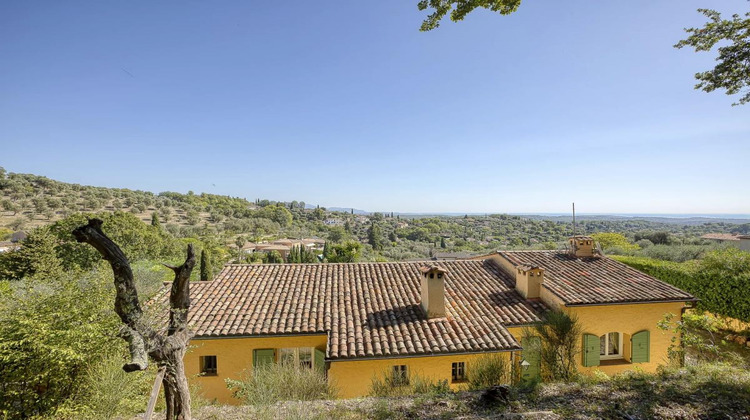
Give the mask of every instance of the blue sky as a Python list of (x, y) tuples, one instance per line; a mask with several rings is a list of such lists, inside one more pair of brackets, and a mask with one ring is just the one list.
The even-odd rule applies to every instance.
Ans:
[[(655, 213), (750, 213), (750, 105), (730, 107), (735, 98), (693, 90), (693, 74), (712, 67), (714, 55), (674, 49), (686, 26), (700, 26), (705, 19), (695, 11), (707, 1), (523, 2), (518, 12), (506, 17), (479, 10), (460, 23), (447, 22), (428, 34), (417, 31), (425, 14), (416, 9), (417, 0), (384, 0), (376, 2), (329, 1), (249, 2), (236, 1), (112, 2), (4, 1), (0, 7), (0, 165), (13, 172), (33, 173), (68, 182), (155, 191), (204, 192), (385, 211), (422, 212), (566, 212), (574, 200), (580, 212)], [(745, 12), (747, 0), (711, 1), (710, 6), (724, 12)]]

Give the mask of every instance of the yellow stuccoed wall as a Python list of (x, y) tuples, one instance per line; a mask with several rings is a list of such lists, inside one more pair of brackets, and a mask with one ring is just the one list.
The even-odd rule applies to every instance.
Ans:
[[(314, 347), (324, 351), (326, 344), (326, 335), (286, 336), (270, 338), (265, 337), (204, 339), (194, 339), (184, 359), (186, 371), (190, 382), (199, 386), (202, 393), (207, 399), (226, 404), (237, 404), (241, 402), (232, 397), (226, 386), (225, 378), (239, 379), (244, 371), (252, 369), (252, 357), (254, 349), (305, 347)], [(340, 398), (349, 398), (369, 395), (372, 378), (383, 373), (390, 373), (393, 365), (407, 365), (411, 377), (417, 375), (437, 381), (446, 379), (454, 390), (459, 390), (462, 384), (451, 384), (452, 362), (465, 362), (468, 369), (471, 362), (483, 354), (465, 354), (450, 356), (436, 356), (359, 360), (329, 362), (328, 378), (330, 383), (334, 385)], [(217, 376), (200, 376), (200, 356), (217, 355)], [(503, 356), (510, 364), (510, 352), (499, 352)]]
[[(191, 382), (199, 385), (204, 396), (221, 403), (238, 404), (225, 385), (225, 378), (239, 379), (243, 372), (252, 368), (253, 349), (300, 347), (314, 347), (325, 352), (327, 337), (322, 335), (204, 339), (193, 339), (184, 360), (187, 374)], [(561, 308), (577, 316), (584, 332), (600, 336), (608, 332), (616, 331), (623, 334), (624, 354), (627, 362), (630, 354), (629, 343), (630, 335), (643, 330), (650, 330), (650, 362), (637, 364), (625, 363), (594, 367), (582, 367), (582, 356), (578, 356), (580, 372), (589, 373), (598, 369), (610, 375), (632, 369), (637, 366), (648, 372), (654, 372), (659, 365), (667, 364), (667, 352), (672, 335), (658, 328), (657, 323), (667, 313), (672, 313), (679, 319), (684, 303), (669, 303), (570, 307)], [(417, 375), (434, 380), (451, 380), (451, 365), (455, 362), (465, 362), (468, 370), (472, 362), (483, 354), (455, 355), (359, 360), (337, 360), (329, 363), (328, 379), (337, 388), (339, 398), (349, 398), (368, 395), (372, 378), (391, 371), (393, 365), (407, 365), (411, 376)], [(199, 376), (200, 367), (199, 358), (208, 355), (217, 355), (217, 376)], [(520, 343), (524, 328), (520, 327), (508, 327), (509, 331)], [(511, 352), (500, 352), (510, 362)], [(451, 388), (458, 390), (462, 384), (451, 384)]]
[(629, 361), (630, 353), (630, 336), (635, 333), (644, 330), (650, 331), (650, 362), (633, 364), (630, 363), (592, 367), (582, 367), (582, 355), (578, 357), (580, 372), (589, 373), (597, 369), (609, 375), (633, 369), (637, 366), (647, 372), (654, 372), (659, 365), (667, 364), (668, 348), (671, 343), (672, 333), (658, 329), (657, 324), (668, 312), (675, 315), (674, 321), (679, 320), (684, 303), (680, 302), (667, 303), (571, 307), (563, 308), (569, 313), (576, 315), (582, 327), (582, 332), (600, 336), (610, 332), (619, 332), (623, 335), (623, 352), (626, 360)]
[[(314, 347), (322, 351), (326, 349), (327, 336), (323, 334), (318, 335), (308, 335), (264, 337), (202, 339), (195, 339), (191, 340), (189, 349), (184, 358), (185, 370), (190, 382), (199, 386), (202, 393), (207, 399), (227, 404), (235, 404), (240, 403), (232, 395), (226, 386), (225, 378), (239, 379), (244, 371), (252, 368), (253, 349), (308, 347)], [(217, 357), (217, 376), (200, 376), (200, 356), (207, 356), (212, 355)]]
[[(668, 303), (619, 305), (588, 306), (576, 307), (564, 307), (560, 309), (577, 316), (583, 332), (600, 336), (610, 332), (620, 332), (623, 336), (623, 354), (626, 362), (612, 365), (602, 365), (594, 367), (584, 367), (582, 363), (582, 354), (577, 355), (578, 368), (581, 373), (591, 373), (595, 370), (599, 370), (607, 374), (611, 375), (633, 369), (637, 366), (647, 372), (654, 372), (659, 365), (667, 364), (668, 348), (671, 344), (672, 333), (658, 329), (657, 324), (668, 312), (675, 315), (673, 322), (679, 320), (684, 302)], [(650, 362), (630, 364), (630, 336), (635, 333), (644, 330), (650, 331)], [(511, 327), (507, 330), (520, 342), (524, 332), (524, 327)], [(581, 347), (584, 339), (580, 336), (578, 343)]]
[[(468, 371), (470, 364), (484, 354), (464, 354), (462, 355), (436, 356), (367, 360), (335, 361), (331, 363), (328, 373), (329, 379), (337, 389), (339, 398), (351, 398), (370, 394), (370, 386), (374, 377), (382, 378), (382, 374), (390, 374), (393, 365), (407, 365), (409, 374), (412, 378), (416, 375), (436, 381), (447, 380), (453, 390), (458, 390), (466, 384), (451, 384), (452, 362), (464, 362)], [(502, 356), (510, 363), (510, 352), (499, 352)]]

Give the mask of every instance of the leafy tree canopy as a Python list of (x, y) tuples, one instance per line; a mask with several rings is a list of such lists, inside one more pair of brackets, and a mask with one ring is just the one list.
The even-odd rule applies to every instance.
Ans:
[(709, 93), (717, 89), (725, 89), (727, 95), (741, 94), (738, 102), (732, 105), (744, 104), (750, 102), (750, 12), (745, 14), (744, 18), (737, 14), (732, 15), (732, 19), (722, 19), (721, 14), (715, 10), (707, 9), (698, 10), (710, 19), (702, 28), (686, 28), (685, 31), (690, 35), (685, 39), (680, 41), (674, 46), (677, 48), (690, 47), (694, 48), (696, 52), (712, 50), (717, 44), (721, 42), (726, 44), (718, 48), (717, 64), (712, 70), (696, 73), (695, 78), (699, 81), (694, 87)]
[(429, 31), (438, 27), (441, 21), (446, 15), (450, 14), (450, 19), (455, 22), (463, 20), (466, 15), (478, 8), (482, 8), (505, 15), (511, 14), (517, 10), (522, 0), (422, 0), (418, 2), (419, 11), (429, 9), (433, 11), (423, 22), (420, 29), (422, 31)]

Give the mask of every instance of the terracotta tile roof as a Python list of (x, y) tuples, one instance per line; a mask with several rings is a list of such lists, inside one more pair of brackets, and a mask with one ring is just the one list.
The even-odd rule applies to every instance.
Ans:
[(724, 241), (739, 241), (740, 237), (732, 234), (722, 233), (708, 233), (710, 234), (705, 234), (700, 237), (703, 239), (717, 240)]
[(617, 261), (606, 257), (576, 258), (559, 251), (501, 251), (498, 253), (516, 266), (538, 266), (545, 270), (542, 286), (570, 305), (672, 301), (685, 301), (694, 300), (693, 296), (679, 289)]
[[(546, 307), (541, 302), (524, 300), (514, 289), (513, 280), (491, 261), (451, 261), (429, 263), (447, 271), (445, 299), (446, 317), (427, 319), (420, 305), (420, 269), (425, 263), (414, 262), (386, 263), (229, 265), (212, 281), (191, 283), (191, 307), (189, 319), (198, 338), (282, 334), (328, 333), (327, 358), (381, 357), (420, 354), (452, 353), (516, 349), (521, 347), (504, 326), (528, 324), (537, 320)], [(167, 292), (165, 287), (161, 296), (162, 303), (166, 301)]]

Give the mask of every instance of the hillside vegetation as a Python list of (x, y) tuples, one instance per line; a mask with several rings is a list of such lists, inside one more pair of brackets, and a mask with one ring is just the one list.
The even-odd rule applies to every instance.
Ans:
[[(199, 238), (212, 237), (227, 249), (236, 247), (237, 241), (255, 242), (280, 238), (318, 237), (340, 244), (355, 240), (363, 245), (357, 258), (366, 261), (399, 260), (430, 257), (440, 252), (479, 253), (511, 248), (557, 249), (573, 231), (572, 223), (499, 214), (459, 216), (404, 217), (390, 213), (374, 213), (366, 215), (329, 211), (324, 208), (311, 208), (302, 201), (280, 202), (258, 199), (252, 202), (245, 199), (202, 193), (150, 192), (126, 189), (85, 186), (61, 182), (30, 174), (9, 173), (0, 167), (0, 241), (7, 239), (11, 232), (21, 230), (29, 231), (81, 213), (127, 212), (146, 224), (158, 224), (174, 238)], [(705, 233), (750, 233), (750, 223), (742, 224), (711, 222), (691, 225), (618, 218), (611, 220), (594, 217), (578, 221), (576, 233), (620, 232), (653, 257), (659, 252), (674, 254), (677, 245), (682, 246), (678, 259), (691, 259), (703, 253), (711, 245), (697, 237)], [(658, 245), (647, 251), (648, 245)]]

